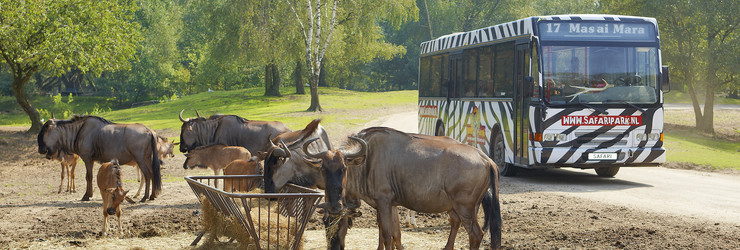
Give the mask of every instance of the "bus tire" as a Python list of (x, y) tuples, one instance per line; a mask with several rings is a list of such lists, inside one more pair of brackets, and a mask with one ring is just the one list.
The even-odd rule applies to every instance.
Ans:
[(437, 127), (435, 131), (435, 136), (445, 136), (444, 126), (440, 123), (437, 126)]
[(516, 175), (518, 171), (517, 167), (512, 164), (505, 162), (505, 147), (503, 139), (503, 134), (497, 133), (492, 140), (490, 148), (490, 154), (491, 158), (498, 167), (500, 174), (504, 176), (511, 177)]
[(595, 170), (598, 176), (601, 177), (614, 177), (618, 172), (620, 168), (619, 166), (613, 166), (609, 167), (605, 167), (597, 168)]

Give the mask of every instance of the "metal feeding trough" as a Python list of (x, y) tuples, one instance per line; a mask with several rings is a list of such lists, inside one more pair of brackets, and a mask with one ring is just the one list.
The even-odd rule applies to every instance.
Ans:
[[(240, 244), (250, 249), (299, 249), (301, 245), (303, 232), (309, 219), (314, 212), (324, 193), (320, 191), (290, 184), (281, 189), (278, 193), (264, 193), (259, 190), (248, 190), (264, 178), (260, 175), (232, 175), (228, 176), (190, 176), (185, 178), (192, 190), (199, 199), (204, 210), (213, 207), (220, 218), (229, 223), (241, 225), (228, 228), (228, 230), (245, 230), (241, 232), (244, 237), (238, 238)], [(233, 187), (226, 191), (216, 188), (216, 180), (220, 188), (224, 188), (224, 181), (231, 181)], [(199, 234), (192, 245), (196, 245), (204, 234), (209, 232), (204, 231)], [(234, 190), (244, 190), (241, 192), (230, 192)]]

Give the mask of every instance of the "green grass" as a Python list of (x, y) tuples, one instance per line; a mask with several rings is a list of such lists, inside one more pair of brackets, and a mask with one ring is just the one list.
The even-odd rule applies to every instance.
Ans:
[[(335, 88), (319, 88), (319, 96), (321, 105), (325, 112), (305, 112), (310, 103), (310, 94), (302, 95), (295, 95), (291, 89), (284, 89), (283, 97), (263, 97), (264, 89), (259, 87), (239, 90), (207, 92), (186, 96), (179, 99), (153, 105), (104, 112), (95, 114), (118, 123), (141, 123), (156, 130), (168, 129), (178, 133), (182, 124), (178, 117), (180, 110), (185, 109), (184, 117), (194, 117), (196, 108), (203, 117), (215, 114), (232, 114), (255, 120), (275, 120), (283, 122), (292, 129), (300, 129), (313, 119), (321, 117), (323, 126), (334, 124), (350, 124), (361, 125), (383, 115), (382, 113), (369, 115), (363, 115), (361, 111), (386, 108), (401, 105), (416, 105), (418, 92), (413, 90), (409, 91), (378, 92), (374, 93), (349, 91)], [(0, 100), (0, 110), (13, 109), (0, 119), (0, 125), (21, 126), (30, 126), (27, 116), (20, 109), (16, 103), (7, 101), (7, 96)], [(93, 109), (97, 100), (99, 106), (111, 106), (104, 102), (105, 98), (89, 97), (74, 97), (72, 104), (76, 105), (75, 113), (82, 113)], [(34, 107), (45, 109), (53, 108), (51, 98), (47, 97), (46, 105), (39, 103)], [(58, 114), (55, 118), (62, 118)]]
[[(675, 90), (668, 93), (664, 95), (665, 103), (673, 103), (690, 104), (692, 103), (690, 95), (686, 92), (680, 92)], [(720, 97), (715, 96), (714, 103), (717, 104), (733, 104), (740, 105), (740, 99), (735, 99)], [(704, 103), (704, 98), (703, 94), (699, 96), (698, 95), (699, 103), (703, 105)]]
[(698, 134), (683, 130), (676, 130), (664, 134), (665, 147), (667, 150), (667, 161), (672, 162), (683, 162), (710, 166), (717, 169), (730, 168), (740, 170), (740, 152), (737, 151), (740, 149), (740, 143), (734, 141), (719, 139), (704, 135)]

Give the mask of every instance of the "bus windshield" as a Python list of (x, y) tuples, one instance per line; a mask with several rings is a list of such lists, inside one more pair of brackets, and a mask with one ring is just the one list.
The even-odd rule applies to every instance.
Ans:
[(653, 47), (611, 47), (589, 46), (542, 46), (542, 67), (544, 80), (543, 89), (543, 97), (546, 102), (553, 105), (576, 103), (610, 103), (649, 104), (658, 102), (658, 90), (657, 86), (659, 66), (657, 48)]

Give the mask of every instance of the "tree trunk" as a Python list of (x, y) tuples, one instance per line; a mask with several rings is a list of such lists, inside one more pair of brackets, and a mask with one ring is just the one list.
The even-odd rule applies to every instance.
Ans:
[(323, 59), (320, 68), (320, 73), (318, 79), (318, 86), (323, 87), (327, 87), (325, 76), (326, 75), (324, 67), (325, 63), (325, 59), (324, 61)]
[(265, 66), (265, 96), (280, 96), (279, 89), (280, 81), (279, 72), (276, 65), (274, 63), (270, 63)]
[(281, 96), (280, 91), (281, 81), (280, 74), (278, 66), (274, 63), (272, 65), (272, 73), (273, 77), (272, 78), (273, 82), (272, 87), (272, 96)]
[(24, 78), (18, 79), (16, 76), (12, 84), (13, 91), (16, 98), (17, 102), (28, 115), (32, 123), (31, 126), (27, 132), (30, 133), (37, 133), (41, 130), (42, 124), (40, 120), (40, 116), (37, 110), (30, 104), (26, 95), (23, 89), (24, 85), (28, 80), (28, 78), (22, 79)]
[(272, 79), (271, 64), (266, 64), (265, 67), (265, 82), (264, 80), (265, 91), (264, 96), (269, 96), (272, 91), (271, 92), (272, 84)]
[(310, 84), (311, 100), (311, 104), (307, 111), (315, 112), (318, 111), (323, 111), (323, 110), (320, 105), (319, 101), (318, 88), (318, 81), (319, 77), (318, 76), (314, 76), (312, 81)]
[(702, 119), (703, 119), (702, 123), (702, 127), (697, 127), (700, 131), (712, 134), (714, 134), (713, 123), (713, 114), (714, 92), (714, 84), (708, 84), (705, 96), (704, 113)]
[(296, 89), (296, 94), (300, 94), (303, 95), (305, 94), (305, 90), (303, 80), (303, 69), (302, 65), (301, 60), (297, 60), (296, 66), (294, 72), (294, 81)]
[(703, 126), (703, 117), (701, 108), (698, 100), (696, 91), (693, 85), (697, 82), (696, 81), (692, 79), (687, 80), (690, 81), (685, 85), (688, 89), (690, 97), (691, 97), (693, 109), (695, 114), (695, 125), (697, 129), (701, 129)]

